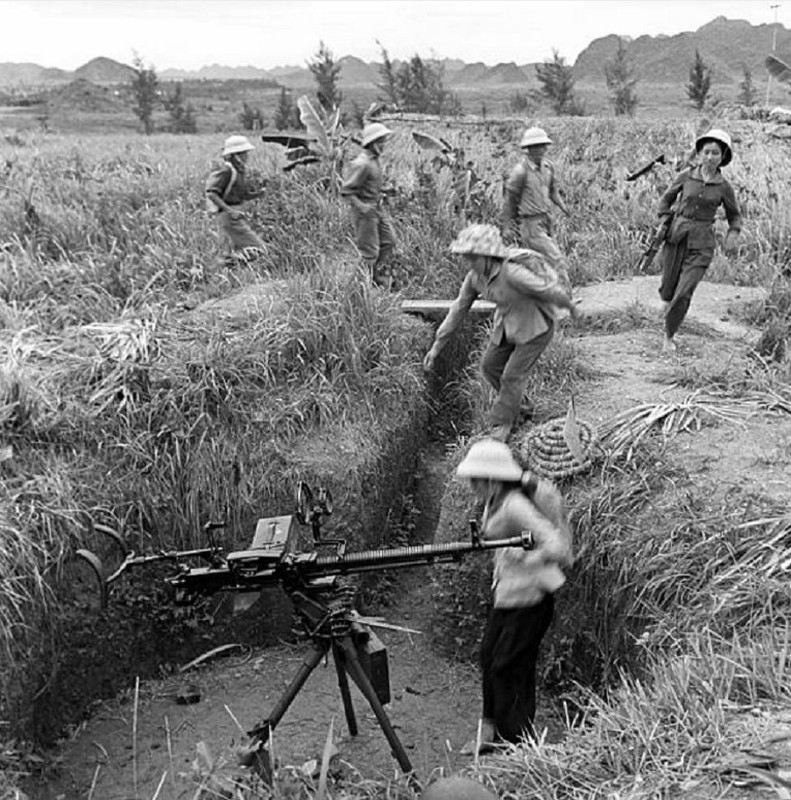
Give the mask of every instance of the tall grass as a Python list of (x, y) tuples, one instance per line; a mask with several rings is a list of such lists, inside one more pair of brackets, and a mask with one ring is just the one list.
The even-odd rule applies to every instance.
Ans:
[[(404, 127), (393, 123), (398, 131), (383, 159), (398, 192), (389, 203), (402, 245), (391, 271), (399, 294), (376, 291), (358, 275), (347, 210), (340, 199), (321, 190), (320, 171), (281, 174), (279, 151), (261, 145), (252, 164), (269, 178), (268, 193), (251, 208), (251, 223), (272, 246), (267, 257), (231, 268), (220, 262), (216, 231), (203, 210), (203, 183), (220, 144), (215, 137), (104, 135), (78, 138), (43, 134), (4, 138), (0, 148), (6, 166), (0, 201), (0, 419), (3, 483), (0, 499), (0, 684), (6, 692), (32, 659), (51, 664), (41, 632), (59, 600), (52, 592), (69, 553), (77, 543), (95, 544), (89, 532), (91, 517), (131, 523), (145, 545), (191, 545), (207, 517), (222, 509), (237, 539), (268, 500), (283, 497), (283, 484), (311, 465), (304, 443), (315, 431), (348, 436), (352, 470), (367, 443), (386, 440), (397, 419), (423, 400), (420, 364), (426, 333), (401, 317), (400, 296), (453, 296), (462, 280), (461, 267), (446, 248), (462, 223), (451, 211), (449, 173), (436, 173)], [(621, 699), (611, 706), (592, 696), (586, 724), (602, 724), (597, 734), (568, 736), (567, 764), (593, 764), (578, 781), (617, 780), (616, 769), (651, 767), (662, 779), (688, 733), (680, 723), (667, 759), (653, 728), (679, 711), (686, 695), (655, 702), (652, 693), (684, 685), (686, 692), (702, 692), (697, 674), (705, 651), (729, 676), (728, 697), (782, 699), (784, 623), (787, 597), (764, 536), (787, 545), (787, 531), (779, 521), (751, 527), (677, 527), (670, 540), (654, 541), (648, 536), (652, 496), (675, 490), (676, 474), (644, 464), (634, 465), (576, 510), (579, 534), (588, 537), (578, 574), (590, 603), (571, 642), (594, 659), (602, 685), (612, 686), (627, 656), (643, 648), (646, 683), (625, 679)], [(557, 219), (557, 238), (569, 254), (571, 277), (578, 284), (631, 274), (654, 218), (659, 195), (675, 174), (669, 165), (628, 186), (626, 173), (661, 153), (681, 157), (695, 140), (693, 123), (574, 119), (543, 120), (554, 140), (553, 157), (572, 217)], [(744, 205), (745, 227), (738, 259), (717, 259), (708, 278), (752, 285), (776, 281), (789, 261), (789, 224), (780, 202), (791, 175), (784, 143), (768, 138), (758, 124), (723, 122), (736, 138), (736, 158), (727, 171)], [(486, 188), (471, 220), (496, 222), (504, 177), (518, 158), (519, 125), (493, 122), (480, 129), (431, 129), (465, 148)], [(564, 395), (587, 375), (575, 362), (572, 343), (559, 336), (534, 378), (536, 396)], [(724, 737), (720, 710), (689, 700), (693, 724)], [(537, 766), (519, 767), (520, 781), (557, 779), (558, 754), (540, 779)], [(480, 388), (471, 388), (466, 401), (475, 414), (486, 404)], [(618, 762), (618, 742), (634, 745), (630, 763)], [(755, 570), (750, 579), (734, 565), (748, 557)], [(697, 639), (678, 633), (697, 626), (709, 637)], [(617, 735), (616, 721), (635, 728)], [(550, 402), (541, 414), (563, 412)]]

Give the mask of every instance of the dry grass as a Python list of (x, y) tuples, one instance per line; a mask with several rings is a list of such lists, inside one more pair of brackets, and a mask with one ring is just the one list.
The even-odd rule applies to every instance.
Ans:
[[(202, 183), (219, 144), (215, 137), (27, 135), (0, 142), (7, 169), (0, 204), (0, 418), (3, 487), (0, 496), (0, 657), (0, 682), (24, 669), (57, 602), (51, 588), (69, 550), (85, 540), (89, 516), (133, 522), (143, 543), (190, 544), (206, 518), (222, 508), (237, 526), (279, 492), (294, 442), (310, 432), (357, 422), (373, 428), (421, 392), (419, 335), (404, 329), (396, 296), (374, 291), (352, 272), (355, 258), (345, 206), (316, 186), (317, 174), (278, 174), (280, 152), (261, 146), (254, 165), (270, 176), (270, 191), (252, 210), (252, 222), (273, 245), (269, 258), (232, 268), (218, 265), (216, 236), (203, 212)], [(626, 675), (606, 699), (585, 697), (585, 723), (562, 744), (516, 755), (486, 774), (503, 789), (534, 790), (546, 797), (601, 797), (602, 787), (633, 798), (650, 796), (648, 784), (667, 789), (701, 777), (739, 739), (728, 724), (731, 704), (787, 701), (785, 561), (777, 553), (791, 543), (783, 520), (710, 520), (677, 528), (669, 540), (654, 541), (630, 522), (676, 478), (654, 460), (606, 463), (608, 485), (575, 510), (578, 529), (586, 535), (578, 576), (589, 605), (581, 618), (602, 686), (614, 686), (623, 660), (636, 658), (643, 670), (640, 680)], [(557, 220), (557, 238), (569, 254), (572, 280), (583, 283), (630, 274), (653, 222), (658, 195), (673, 176), (669, 166), (627, 188), (625, 173), (659, 154), (682, 155), (695, 137), (694, 123), (563, 119), (543, 121), (556, 143), (553, 154), (572, 217)], [(711, 278), (749, 285), (776, 283), (772, 304), (759, 311), (766, 326), (788, 316), (781, 274), (791, 251), (791, 228), (781, 200), (791, 179), (791, 164), (784, 143), (768, 138), (758, 124), (724, 122), (737, 138), (737, 158), (727, 172), (744, 204), (746, 226), (739, 259), (716, 259)], [(404, 126), (399, 128), (384, 162), (399, 191), (390, 203), (403, 247), (392, 272), (397, 286), (407, 296), (452, 296), (463, 277), (446, 246), (460, 226), (449, 205), (449, 175), (434, 175)], [(754, 373), (684, 405), (642, 410), (610, 427), (620, 451), (662, 425), (668, 434), (707, 415), (740, 415), (745, 408), (789, 411), (788, 375), (782, 362), (767, 370), (768, 352)], [(500, 206), (502, 178), (518, 157), (516, 124), (492, 122), (482, 129), (438, 129), (442, 136), (465, 149), (486, 185), (475, 219), (493, 220)], [(587, 375), (574, 361), (573, 343), (559, 336), (533, 379), (536, 397), (562, 397)], [(202, 304), (262, 282), (272, 289), (253, 313), (224, 313)], [(477, 379), (461, 390), (476, 417), (485, 404)], [(359, 797), (398, 796), (397, 789), (359, 784)], [(705, 385), (701, 376), (686, 376), (692, 391)], [(540, 415), (563, 413), (549, 402)]]

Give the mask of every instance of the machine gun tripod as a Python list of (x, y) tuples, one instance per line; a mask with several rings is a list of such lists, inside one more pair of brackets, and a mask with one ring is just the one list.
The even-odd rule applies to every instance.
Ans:
[(316, 667), (331, 654), (334, 664), (348, 730), (351, 737), (359, 734), (349, 683), (349, 677), (355, 683), (373, 712), (380, 728), (390, 746), (392, 754), (405, 774), (413, 773), (412, 765), (404, 747), (397, 735), (384, 707), (390, 700), (389, 676), (385, 649), (367, 625), (361, 624), (355, 617), (353, 606), (355, 592), (353, 587), (338, 586), (338, 580), (327, 598), (327, 591), (315, 592), (310, 589), (292, 592), (290, 597), (311, 642), (311, 647), (288, 686), (266, 717), (248, 732), (253, 742), (243, 763), (252, 767), (266, 782), (270, 783), (273, 766), (268, 745), (271, 733), (281, 720)]
[[(272, 768), (267, 742), (314, 669), (326, 656), (332, 655), (350, 735), (356, 735), (358, 730), (348, 681), (351, 677), (369, 704), (400, 768), (409, 775), (413, 767), (384, 709), (390, 698), (387, 652), (369, 626), (363, 624), (354, 611), (355, 589), (344, 580), (347, 576), (365, 572), (461, 561), (466, 554), (504, 547), (532, 548), (532, 538), (529, 532), (508, 539), (484, 541), (479, 537), (477, 527), (471, 522), (471, 541), (362, 551), (346, 553), (345, 540), (323, 537), (320, 520), (332, 513), (332, 498), (326, 489), (319, 490), (317, 503), (309, 487), (301, 481), (296, 489), (296, 521), (312, 526), (314, 550), (302, 553), (296, 551), (297, 532), (292, 515), (259, 519), (252, 543), (248, 549), (226, 553), (216, 541), (212, 531), (217, 525), (206, 525), (209, 547), (185, 551), (167, 551), (139, 556), (127, 549), (122, 538), (113, 530), (97, 525), (95, 531), (109, 535), (126, 555), (118, 568), (107, 575), (100, 559), (89, 550), (78, 550), (76, 554), (92, 568), (100, 584), (102, 603), (107, 604), (111, 585), (128, 569), (161, 561), (174, 563), (175, 573), (165, 580), (175, 591), (175, 603), (184, 604), (219, 591), (247, 593), (278, 585), (289, 595), (312, 646), (291, 682), (270, 713), (249, 732), (252, 742), (243, 761), (269, 782)], [(318, 552), (327, 545), (335, 551), (326, 555)], [(189, 565), (198, 558), (204, 566)]]

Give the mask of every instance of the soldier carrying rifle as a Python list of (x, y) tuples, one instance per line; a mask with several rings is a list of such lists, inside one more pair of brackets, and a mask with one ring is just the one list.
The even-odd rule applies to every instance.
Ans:
[(363, 150), (353, 161), (350, 170), (341, 187), (341, 194), (349, 201), (355, 233), (355, 241), (363, 262), (375, 283), (384, 284), (380, 268), (395, 248), (396, 238), (392, 223), (383, 206), (383, 173), (380, 160), (387, 138), (393, 134), (383, 123), (371, 122), (363, 128), (361, 143)]
[(712, 129), (696, 139), (695, 148), (699, 164), (681, 172), (660, 200), (658, 211), (660, 218), (668, 217), (675, 202), (675, 211), (660, 257), (663, 271), (659, 293), (665, 308), (665, 336), (663, 352), (677, 352), (674, 337), (685, 317), (695, 290), (713, 259), (715, 243), (713, 224), (719, 205), (724, 207), (729, 229), (723, 247), (727, 254), (735, 253), (741, 226), (741, 213), (732, 185), (722, 176), (721, 169), (732, 161), (732, 146), (730, 137), (724, 130)]
[(216, 214), (221, 232), (225, 238), (230, 251), (225, 258), (226, 264), (233, 253), (240, 251), (245, 255), (249, 253), (266, 252), (267, 247), (263, 240), (252, 230), (242, 209), (243, 202), (260, 197), (263, 193), (263, 188), (253, 189), (249, 184), (247, 173), (247, 163), (250, 151), (255, 148), (244, 135), (232, 135), (225, 140), (222, 153), (223, 161), (211, 174), (206, 183), (206, 201), (209, 212)]

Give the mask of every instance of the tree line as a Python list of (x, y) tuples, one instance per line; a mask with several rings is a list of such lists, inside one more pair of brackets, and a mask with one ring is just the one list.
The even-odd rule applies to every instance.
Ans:
[[(378, 100), (405, 112), (450, 116), (462, 115), (462, 104), (457, 94), (446, 87), (444, 66), (439, 60), (423, 58), (415, 53), (409, 60), (395, 63), (382, 43), (378, 42), (382, 59), (378, 69)], [(133, 111), (140, 121), (146, 134), (154, 132), (154, 111), (162, 106), (169, 116), (166, 129), (175, 133), (193, 133), (197, 131), (196, 111), (188, 101), (180, 83), (169, 93), (163, 92), (153, 66), (147, 66), (136, 54), (131, 89), (134, 100)], [(516, 90), (507, 102), (513, 113), (529, 113), (541, 102), (548, 103), (556, 115), (584, 115), (586, 110), (577, 93), (572, 66), (554, 49), (551, 57), (535, 67), (539, 90)], [(616, 53), (604, 65), (604, 75), (611, 105), (616, 116), (633, 116), (639, 104), (635, 67), (623, 39), (619, 38)], [(340, 88), (341, 67), (328, 46), (322, 40), (317, 51), (307, 64), (316, 85), (316, 96), (320, 108), (329, 113), (340, 107), (344, 96)], [(698, 110), (703, 109), (710, 98), (713, 70), (696, 49), (685, 88), (688, 100)], [(301, 127), (299, 112), (290, 90), (282, 87), (271, 125), (279, 130)], [(238, 115), (239, 124), (243, 130), (263, 129), (267, 123), (262, 110), (244, 101)], [(744, 65), (737, 102), (752, 107), (757, 101), (757, 93), (750, 70)], [(350, 105), (350, 113), (361, 126), (366, 112), (354, 100)], [(482, 104), (481, 115), (486, 117), (486, 106)]]

